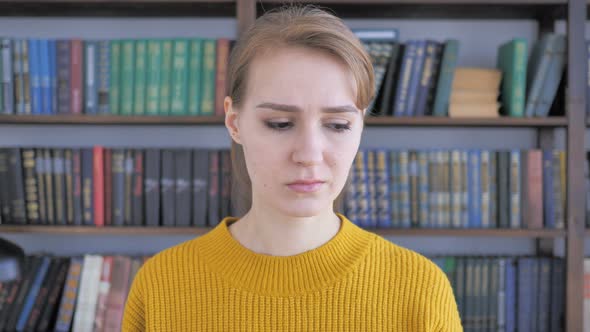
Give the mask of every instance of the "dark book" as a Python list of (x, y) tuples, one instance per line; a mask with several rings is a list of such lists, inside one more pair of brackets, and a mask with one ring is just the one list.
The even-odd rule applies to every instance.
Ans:
[(125, 191), (125, 150), (121, 149), (111, 149), (112, 167), (112, 206), (112, 224), (118, 226), (124, 225)]
[(132, 201), (133, 189), (132, 191), (134, 168), (134, 151), (131, 149), (125, 149), (124, 170), (124, 219), (124, 225), (132, 225), (133, 221), (132, 216)]
[[(39, 224), (46, 224), (47, 222), (46, 204), (45, 181), (45, 166), (43, 154), (43, 150), (39, 148), (35, 148), (35, 173), (37, 188), (37, 200), (39, 215)], [(1, 173), (0, 176), (1, 179)]]
[(158, 226), (160, 219), (160, 180), (161, 166), (160, 149), (147, 149), (145, 152), (145, 177), (144, 181), (145, 205), (146, 206), (145, 211), (146, 220), (145, 224), (148, 226)]
[(195, 226), (205, 227), (207, 224), (208, 189), (209, 152), (210, 151), (198, 149), (193, 151), (192, 158), (193, 158), (192, 165), (192, 225)]
[(16, 326), (16, 331), (23, 331), (26, 325), (28, 319), (33, 309), (34, 304), (36, 299), (39, 294), (40, 289), (43, 282), (47, 274), (48, 269), (51, 263), (51, 257), (47, 256), (42, 256), (40, 264), (38, 269), (35, 275), (33, 276), (30, 288), (25, 297), (23, 304), (22, 310), (20, 311)]
[(37, 295), (35, 299), (29, 315), (26, 322), (25, 330), (29, 331), (33, 331), (40, 318), (41, 313), (45, 304), (46, 304), (50, 287), (55, 281), (61, 262), (60, 258), (51, 258), (49, 266), (46, 275), (41, 284)]
[(19, 148), (11, 148), (9, 156), (9, 172), (11, 179), (11, 196), (12, 200), (10, 222), (17, 224), (25, 224), (27, 219), (25, 207), (25, 191), (23, 179), (22, 168), (21, 153)]
[(220, 218), (223, 218), (227, 216), (231, 215), (231, 172), (232, 168), (230, 154), (230, 150), (224, 150), (220, 152), (221, 160), (221, 175), (220, 198)]
[(165, 148), (162, 152), (162, 166), (161, 185), (162, 215), (162, 226), (175, 226), (175, 178), (174, 155), (174, 151)]
[(65, 178), (64, 155), (64, 149), (53, 149), (53, 160), (54, 182), (54, 191), (55, 213), (55, 223), (58, 225), (66, 225), (66, 219), (65, 215), (66, 211), (65, 204), (66, 199), (65, 186)]
[(432, 97), (432, 93), (434, 82), (436, 82), (434, 75), (436, 75), (437, 69), (437, 62), (436, 60), (442, 47), (440, 43), (432, 40), (427, 40), (426, 43), (424, 64), (421, 72), (420, 73), (417, 91), (415, 115), (422, 116), (428, 114), (428, 106), (429, 97)]
[(26, 256), (24, 262), (23, 269), (21, 277), (11, 283), (10, 288), (7, 292), (4, 298), (2, 303), (2, 307), (0, 313), (0, 331), (4, 331), (8, 326), (9, 320), (16, 304), (16, 301), (21, 291), (26, 280), (30, 273), (33, 261), (31, 256)]
[(56, 41), (57, 59), (57, 102), (58, 106), (57, 111), (58, 114), (66, 114), (71, 113), (70, 104), (70, 74), (71, 70), (70, 65), (71, 48), (70, 41), (65, 39)]
[(113, 224), (112, 221), (112, 175), (112, 153), (110, 148), (104, 148), (104, 178), (105, 188), (104, 193), (105, 215), (105, 225), (109, 226)]
[(443, 54), (444, 44), (438, 42), (434, 52), (433, 60), (433, 64), (431, 68), (432, 71), (427, 84), (428, 88), (426, 100), (426, 104), (425, 115), (433, 115), (434, 101), (436, 94), (437, 88), (437, 84), (441, 72), (442, 52)]
[(59, 299), (60, 300), (64, 287), (70, 264), (70, 257), (58, 258), (58, 267), (55, 272), (55, 276), (48, 285), (48, 292), (47, 299), (44, 301), (38, 321), (33, 329), (40, 332), (54, 329), (55, 320), (57, 313)]
[(133, 177), (133, 182), (132, 187), (133, 192), (132, 205), (132, 214), (133, 220), (132, 224), (138, 226), (142, 226), (145, 224), (144, 219), (144, 199), (143, 195), (144, 191), (144, 153), (142, 149), (137, 149), (134, 154)]
[(28, 294), (31, 289), (32, 284), (38, 272), (41, 267), (43, 259), (41, 256), (32, 256), (31, 260), (32, 260), (30, 269), (26, 273), (23, 278), (17, 295), (10, 309), (10, 311), (5, 328), (5, 330), (10, 331), (15, 331), (16, 329), (19, 317), (25, 303), (25, 300)]
[(29, 224), (40, 224), (39, 212), (38, 193), (37, 184), (36, 165), (35, 150), (32, 148), (24, 148), (22, 151), (22, 157), (25, 192), (25, 199), (27, 220)]
[(5, 149), (0, 149), (0, 214), (4, 223), (8, 223), (11, 213), (11, 207), (10, 200), (11, 196), (10, 189), (9, 159), (9, 150), (4, 148)]
[(45, 173), (45, 197), (47, 217), (47, 225), (55, 225), (55, 216), (54, 193), (54, 186), (53, 175), (54, 173), (53, 168), (52, 149), (48, 148), (43, 150)]
[(218, 224), (220, 220), (219, 221), (220, 210), (219, 212), (220, 190), (220, 162), (219, 151), (214, 150), (209, 152), (209, 173), (208, 194), (208, 209), (207, 214), (208, 222), (208, 226), (214, 226)]
[(72, 149), (64, 149), (64, 166), (65, 188), (65, 200), (66, 214), (65, 212), (66, 220), (66, 224), (70, 225), (74, 225), (74, 213), (73, 190), (74, 185), (73, 168), (73, 156)]
[(191, 202), (191, 150), (187, 149), (174, 150), (175, 183), (175, 226), (190, 226), (191, 222), (190, 206)]
[(84, 148), (81, 150), (82, 160), (82, 197), (83, 225), (94, 225), (94, 211), (93, 188), (93, 148)]
[(71, 150), (72, 152), (72, 189), (73, 223), (75, 225), (82, 225), (83, 216), (82, 209), (83, 205), (82, 204), (82, 158), (80, 149), (75, 148)]
[(498, 222), (499, 228), (510, 228), (510, 220), (509, 216), (510, 210), (510, 201), (509, 203), (510, 195), (509, 181), (510, 159), (510, 152), (506, 151), (498, 151), (498, 158), (497, 168), (498, 180), (497, 196), (498, 204), (498, 212), (499, 220)]
[(391, 55), (387, 67), (383, 83), (378, 94), (379, 98), (376, 104), (376, 109), (381, 111), (378, 115), (392, 115), (393, 111), (390, 106), (393, 104), (392, 95), (396, 88), (397, 79), (397, 75), (401, 60), (400, 54), (403, 54), (403, 44), (397, 43), (393, 43)]

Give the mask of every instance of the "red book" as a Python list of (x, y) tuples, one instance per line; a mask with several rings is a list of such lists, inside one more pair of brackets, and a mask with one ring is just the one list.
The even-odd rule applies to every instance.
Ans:
[(105, 323), (104, 331), (111, 332), (120, 331), (126, 301), (129, 290), (128, 280), (131, 272), (131, 258), (124, 256), (113, 256), (110, 288), (106, 302), (106, 312), (105, 316), (108, 318)]
[(112, 225), (112, 172), (111, 149), (109, 148), (104, 148), (104, 208), (105, 214), (104, 218), (106, 227)]
[(523, 197), (524, 201), (523, 212), (523, 219), (528, 228), (543, 228), (543, 190), (542, 186), (543, 182), (543, 175), (542, 154), (541, 150), (536, 149), (527, 151), (525, 154), (523, 171), (524, 171), (523, 177), (524, 181), (522, 190), (524, 194)]
[(217, 40), (217, 59), (216, 63), (217, 67), (216, 74), (216, 87), (215, 91), (216, 95), (215, 102), (215, 115), (224, 115), (224, 107), (223, 105), (225, 96), (227, 95), (226, 90), (227, 61), (228, 63), (230, 44), (229, 39), (222, 38)]
[(104, 226), (104, 160), (103, 162), (104, 148), (101, 146), (95, 146), (93, 149), (93, 157), (94, 162), (93, 171), (94, 189), (93, 187), (94, 207), (94, 220), (95, 226), (101, 227)]
[(82, 40), (76, 39), (71, 40), (71, 53), (70, 88), (71, 96), (70, 100), (71, 106), (71, 113), (76, 114), (82, 114), (83, 87), (82, 83), (83, 79), (83, 49)]

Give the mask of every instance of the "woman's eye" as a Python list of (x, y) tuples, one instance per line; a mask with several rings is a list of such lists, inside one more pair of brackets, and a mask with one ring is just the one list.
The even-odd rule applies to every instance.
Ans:
[(338, 132), (341, 132), (352, 129), (350, 128), (352, 127), (348, 124), (336, 123), (332, 123), (334, 124), (328, 124), (328, 128), (329, 127)]
[(292, 123), (290, 122), (266, 122), (266, 126), (270, 128), (270, 129), (279, 130), (284, 130), (288, 129), (292, 127)]

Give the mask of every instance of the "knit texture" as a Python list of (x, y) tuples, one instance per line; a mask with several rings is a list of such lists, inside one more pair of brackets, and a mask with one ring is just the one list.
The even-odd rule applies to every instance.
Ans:
[(240, 244), (229, 232), (228, 225), (238, 219), (228, 216), (207, 234), (166, 249), (149, 259), (137, 273), (131, 287), (125, 307), (122, 331), (401, 331), (462, 331), (460, 319), (450, 283), (443, 272), (431, 261), (415, 252), (396, 245), (373, 233), (363, 230), (339, 213), (341, 227), (334, 237), (318, 248), (294, 256), (273, 256), (255, 253)]

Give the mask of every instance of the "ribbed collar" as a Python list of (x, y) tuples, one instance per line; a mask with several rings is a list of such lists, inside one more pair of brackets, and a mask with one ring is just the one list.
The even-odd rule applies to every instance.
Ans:
[(342, 215), (338, 214), (341, 221), (341, 226), (337, 234), (326, 243), (319, 247), (294, 256), (274, 256), (256, 253), (240, 244), (229, 232), (228, 225), (238, 219), (234, 217), (226, 217), (212, 230), (195, 241), (200, 258), (210, 268), (222, 278), (236, 288), (267, 296), (291, 296), (319, 290), (342, 278), (357, 265), (366, 253), (375, 235), (358, 227)]

